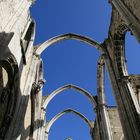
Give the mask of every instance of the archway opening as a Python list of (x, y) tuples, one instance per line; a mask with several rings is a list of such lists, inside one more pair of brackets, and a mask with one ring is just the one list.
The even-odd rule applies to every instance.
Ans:
[(140, 46), (135, 37), (136, 36), (131, 35), (130, 32), (127, 32), (126, 34), (125, 41), (125, 45), (126, 57), (127, 63), (128, 73), (131, 74), (139, 74), (140, 72), (140, 70), (139, 57), (140, 59), (139, 54), (140, 50)]
[(99, 55), (99, 52), (83, 43), (71, 40), (66, 40), (68, 41), (60, 42), (47, 49), (47, 51), (44, 51), (42, 55), (43, 60), (45, 60), (44, 63), (44, 68), (45, 70), (44, 77), (47, 77), (47, 83), (45, 88), (44, 89), (44, 93), (48, 93), (56, 88), (67, 84), (67, 83), (71, 83), (87, 89), (92, 92), (96, 91), (96, 66)]
[[(97, 61), (99, 56), (99, 52), (94, 50), (93, 48), (86, 45), (77, 41), (69, 40), (68, 41), (60, 42), (48, 48), (47, 47), (47, 51), (44, 51), (42, 55), (43, 60), (47, 60), (45, 61), (44, 62), (44, 67), (46, 72), (44, 77), (47, 77), (47, 83), (45, 88), (44, 86), (44, 95), (46, 95), (46, 93), (50, 94), (50, 91), (53, 91), (54, 89), (59, 87), (68, 83), (74, 83), (74, 84), (89, 90), (93, 94), (96, 89), (97, 82), (96, 79), (96, 71)], [(53, 105), (53, 110), (58, 109), (54, 106), (60, 106), (60, 102), (64, 102), (65, 99), (69, 98), (64, 95), (63, 94), (62, 100), (58, 103), (59, 105)], [(85, 105), (82, 109), (87, 110), (86, 108), (89, 108), (89, 105), (86, 105), (89, 102), (85, 102)], [(72, 99), (80, 99), (75, 103), (79, 103), (81, 97), (77, 98), (69, 97)], [(48, 116), (52, 116), (54, 115), (49, 115), (48, 112), (52, 113), (51, 108), (50, 111), (47, 111), (47, 118)], [(90, 113), (94, 111), (92, 106), (90, 110), (92, 110), (87, 114), (92, 114)], [(72, 94), (70, 94), (66, 96), (71, 96)], [(60, 112), (57, 110), (53, 112)], [(73, 93), (73, 91), (69, 91), (67, 92), (72, 92)], [(55, 104), (55, 102), (52, 103)], [(82, 103), (81, 106), (83, 106)], [(95, 116), (93, 115), (92, 115), (90, 116)]]
[[(58, 134), (60, 135), (55, 138), (61, 137), (58, 139), (65, 139), (66, 137), (70, 137), (74, 139), (86, 139), (91, 140), (90, 131), (90, 127), (81, 119), (83, 118), (78, 118), (81, 116), (78, 116), (74, 113), (73, 114), (73, 115), (71, 115), (67, 114), (71, 112), (66, 112), (66, 113), (61, 116), (60, 116), (55, 120), (51, 126), (49, 133), (48, 131), (49, 137), (50, 140), (52, 136), (54, 140), (55, 137), (53, 135), (57, 135), (52, 133), (54, 132), (60, 133)], [(62, 112), (58, 114), (64, 113)], [(73, 116), (74, 114), (75, 115), (77, 116)], [(62, 135), (61, 136), (60, 134), (64, 134)], [(61, 125), (64, 124), (66, 125)], [(66, 111), (68, 111), (67, 109)], [(76, 122), (78, 123), (75, 123)]]
[[(75, 108), (73, 109), (77, 110), (83, 114), (87, 114), (85, 115), (90, 119), (91, 119), (95, 118), (94, 107), (92, 103), (90, 102), (88, 98), (83, 96), (84, 95), (80, 95), (78, 91), (72, 90), (66, 90), (61, 93), (62, 94), (57, 95), (57, 97), (53, 98), (49, 103), (46, 109), (46, 117), (47, 121), (51, 119), (57, 112), (61, 112), (60, 111), (65, 109), (66, 108)], [(53, 107), (53, 112), (52, 110)]]

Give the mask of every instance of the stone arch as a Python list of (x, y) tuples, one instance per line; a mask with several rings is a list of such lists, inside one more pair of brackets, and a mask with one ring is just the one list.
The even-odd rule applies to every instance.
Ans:
[(50, 129), (54, 122), (60, 118), (62, 116), (68, 113), (72, 113), (78, 116), (86, 122), (90, 129), (91, 130), (92, 130), (94, 126), (93, 127), (93, 123), (91, 123), (91, 121), (86, 118), (83, 114), (79, 113), (79, 112), (72, 109), (69, 109), (65, 110), (59, 113), (55, 116), (46, 124), (46, 130), (45, 131), (48, 135), (50, 130)]
[(125, 54), (125, 35), (128, 30), (129, 32), (129, 29), (125, 23), (123, 23), (119, 25), (118, 26), (116, 30), (116, 33), (114, 35), (114, 40), (115, 46), (114, 53), (116, 60), (117, 67), (119, 68), (118, 73), (119, 71), (120, 77), (123, 76), (128, 76), (128, 74), (125, 62), (126, 61)]
[[(18, 103), (19, 87), (19, 77), (18, 66), (17, 62), (15, 58), (11, 53), (7, 58), (3, 59), (0, 60), (0, 64), (1, 70), (0, 73), (3, 73), (3, 71), (2, 69), (4, 69), (4, 73), (7, 73), (7, 83), (5, 87), (1, 88), (0, 97), (1, 101), (0, 99), (1, 108), (3, 105), (4, 109), (4, 112), (0, 112), (2, 116), (3, 113), (3, 117), (1, 118), (0, 131), (0, 139), (4, 139), (9, 128), (13, 118), (15, 114), (16, 107), (17, 101)], [(4, 80), (3, 78), (5, 77), (1, 77), (2, 82)]]
[(92, 47), (96, 47), (94, 48), (101, 50), (99, 51), (103, 52), (103, 49), (101, 44), (88, 37), (77, 34), (69, 33), (67, 34), (65, 34), (54, 37), (48, 40), (42, 44), (37, 47), (35, 51), (35, 54), (38, 55), (39, 55), (46, 49), (50, 46), (61, 41), (66, 40), (72, 39), (81, 41), (92, 46)]
[(47, 96), (42, 106), (43, 109), (46, 109), (49, 103), (55, 96), (59, 94), (63, 91), (67, 90), (68, 89), (73, 89), (86, 96), (91, 102), (94, 107), (96, 107), (97, 103), (96, 102), (96, 98), (95, 100), (94, 95), (93, 97), (90, 93), (83, 89), (77, 86), (70, 84), (63, 86), (57, 89)]

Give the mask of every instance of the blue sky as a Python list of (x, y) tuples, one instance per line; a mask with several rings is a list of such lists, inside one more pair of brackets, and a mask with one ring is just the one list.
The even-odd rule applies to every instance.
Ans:
[[(99, 42), (103, 42), (106, 37), (107, 39), (110, 19), (111, 13), (111, 6), (108, 2), (108, 0), (37, 0), (31, 9), (31, 16), (35, 19), (37, 27), (36, 32), (36, 36), (35, 45), (43, 42), (50, 38), (61, 34), (68, 33), (74, 33), (86, 35), (98, 41)], [(86, 44), (77, 41), (69, 40), (62, 42), (58, 43), (46, 49), (42, 55), (42, 57), (44, 64), (44, 76), (47, 82), (44, 88), (43, 94), (45, 95), (49, 94), (54, 90), (59, 87), (69, 83), (74, 84), (81, 87), (85, 89), (94, 95), (96, 94), (97, 83), (96, 82), (97, 61), (99, 57), (99, 52)], [(76, 91), (68, 90), (57, 96), (51, 101), (47, 109), (47, 120), (49, 120), (55, 115), (59, 112), (63, 110), (68, 108), (72, 108), (80, 112), (84, 115), (91, 120), (94, 120), (95, 114), (92, 106), (88, 99), (80, 94), (76, 94)], [(78, 117), (71, 114), (67, 114), (55, 122), (50, 131), (49, 140), (64, 140), (68, 137), (70, 137), (74, 140), (91, 140), (88, 126)], [(139, 46), (135, 39), (128, 33), (126, 43), (126, 55), (128, 58), (128, 69), (130, 73), (139, 73), (140, 69), (138, 69), (139, 64), (138, 57), (134, 52), (139, 52)], [(108, 105), (114, 105), (110, 83), (106, 73), (105, 88), (107, 99)]]

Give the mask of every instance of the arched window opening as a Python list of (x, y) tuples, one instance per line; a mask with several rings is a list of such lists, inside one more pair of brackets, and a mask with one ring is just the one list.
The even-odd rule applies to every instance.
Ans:
[(30, 43), (33, 42), (35, 34), (35, 25), (34, 21), (32, 21), (27, 29), (26, 28), (23, 34), (22, 39), (20, 41), (21, 48), (23, 60), (23, 63), (26, 64), (26, 55), (28, 54), (26, 54), (28, 50), (28, 48), (29, 50), (31, 46), (32, 48), (32, 44), (30, 47)]
[(125, 42), (125, 51), (127, 62), (128, 73), (131, 74), (139, 74), (140, 72), (140, 68), (139, 57), (140, 59), (139, 55), (140, 49), (140, 45), (137, 41), (135, 37), (136, 36), (131, 35), (130, 32), (128, 32), (126, 33)]

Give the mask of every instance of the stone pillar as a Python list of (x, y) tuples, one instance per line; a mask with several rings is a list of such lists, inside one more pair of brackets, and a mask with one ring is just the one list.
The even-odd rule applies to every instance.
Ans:
[(112, 135), (111, 131), (109, 118), (107, 110), (106, 99), (105, 101), (104, 85), (104, 69), (105, 65), (104, 67), (105, 63), (104, 65), (104, 59), (101, 57), (98, 63), (97, 72), (97, 105), (98, 103), (97, 108), (97, 116), (99, 127), (100, 137), (101, 140), (112, 140)]
[(40, 125), (38, 131), (38, 139), (36, 140), (43, 140), (45, 136), (44, 137), (45, 133), (45, 132), (44, 128), (45, 130), (46, 120), (45, 122), (46, 116), (46, 112), (44, 108), (41, 109), (41, 113), (40, 116), (41, 114), (40, 119)]

